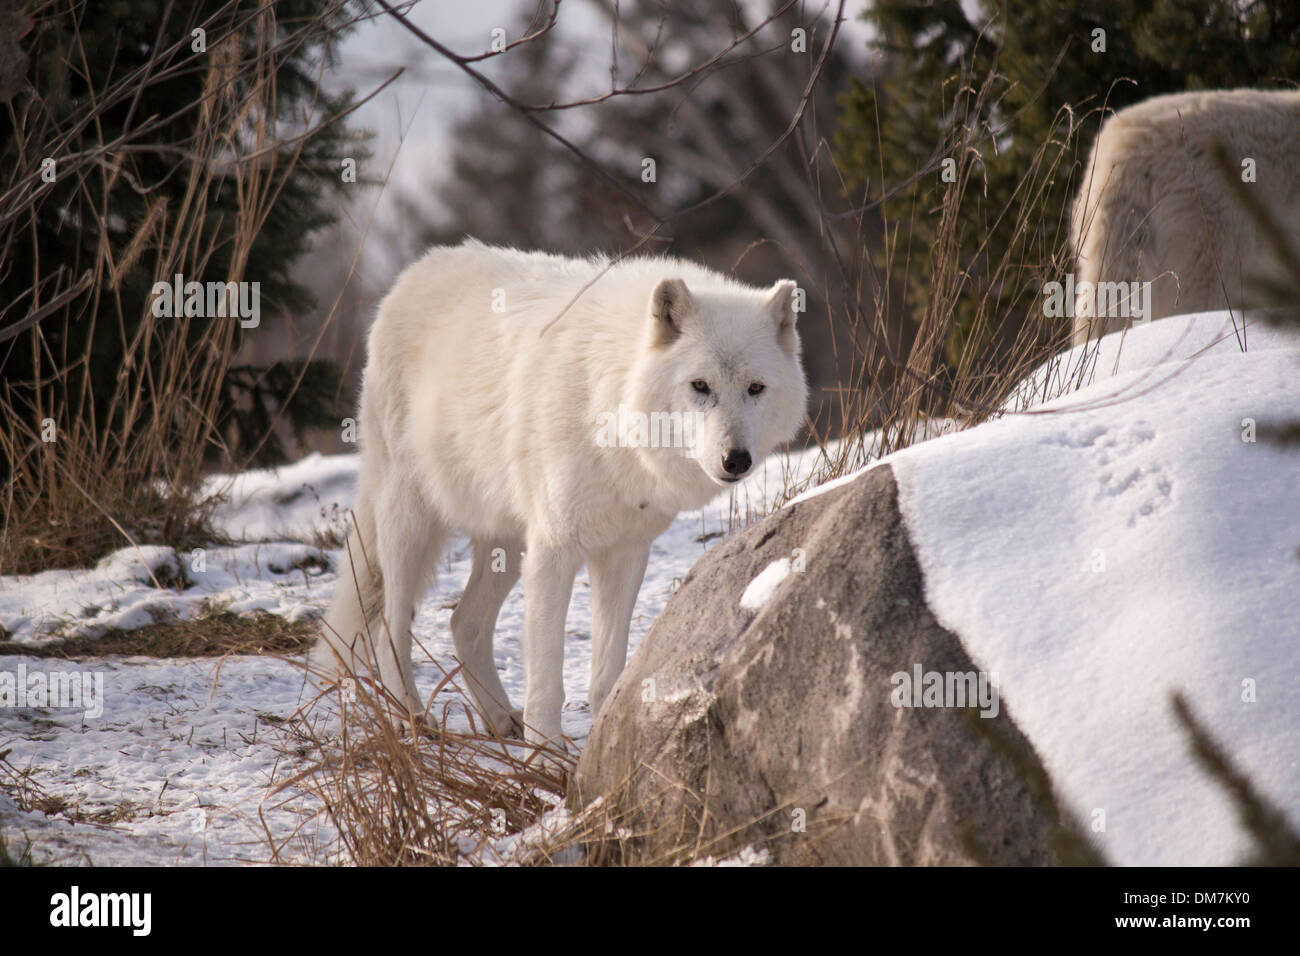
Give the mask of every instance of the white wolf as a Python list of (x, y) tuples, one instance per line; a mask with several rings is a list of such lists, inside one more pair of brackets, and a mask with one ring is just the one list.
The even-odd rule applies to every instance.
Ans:
[[(576, 572), (587, 563), (592, 587), (592, 667), (589, 702), (594, 717), (625, 664), (629, 622), (653, 541), (681, 510), (699, 507), (795, 433), (804, 419), (807, 389), (800, 361), (793, 280), (759, 291), (687, 261), (649, 257), (619, 262), (600, 275), (608, 262), (489, 247), (472, 239), (457, 247), (436, 247), (400, 275), (370, 331), (360, 410), (361, 471), (349, 550), (356, 574), (344, 569), (312, 658), (314, 669), (335, 677), (339, 665), (362, 675), (372, 668), (386, 689), (420, 712), (411, 669), (410, 622), (450, 532), (470, 535), (474, 549), (471, 576), (450, 621), (455, 647), (479, 709), (495, 731), (541, 743), (560, 736), (564, 623)], [(499, 608), (522, 572), (525, 598), (524, 660), (526, 688), (522, 714), (511, 706), (494, 667), (492, 640)], [(609, 441), (609, 422), (641, 415), (693, 423), (694, 449), (666, 447), (659, 441)]]
[[(1099, 282), (1152, 283), (1146, 318), (1243, 305), (1244, 279), (1254, 273), (1276, 275), (1280, 266), (1241, 203), (1234, 196), (1211, 160), (1212, 142), (1219, 140), (1249, 187), (1273, 213), (1293, 246), (1300, 245), (1300, 91), (1239, 90), (1196, 92), (1158, 96), (1119, 111), (1105, 121), (1096, 137), (1080, 191), (1071, 209), (1071, 242), (1078, 255), (1079, 289), (1094, 289)], [(1083, 295), (1075, 309), (1074, 340), (1076, 345), (1126, 326), (1124, 318), (1100, 314)]]

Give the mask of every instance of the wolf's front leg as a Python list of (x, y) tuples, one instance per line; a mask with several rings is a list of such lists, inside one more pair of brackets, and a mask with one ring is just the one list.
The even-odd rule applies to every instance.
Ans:
[(650, 543), (635, 542), (620, 544), (591, 557), (589, 567), (592, 589), (592, 661), (589, 700), (593, 721), (625, 665), (630, 621), (647, 564), (650, 550)]
[(523, 569), (525, 605), (524, 664), (526, 686), (524, 708), (525, 738), (530, 743), (558, 742), (561, 732), (561, 712), (565, 697), (563, 679), (565, 621), (574, 580), (582, 559), (575, 551), (530, 543), (527, 547)]

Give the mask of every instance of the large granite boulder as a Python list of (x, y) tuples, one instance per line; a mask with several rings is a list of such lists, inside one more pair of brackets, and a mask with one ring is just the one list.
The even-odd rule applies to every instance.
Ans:
[(600, 797), (626, 847), (639, 860), (667, 862), (703, 855), (722, 857), (749, 846), (768, 851), (770, 862), (789, 864), (1044, 864), (1059, 861), (1072, 829), (1062, 826), (1037, 756), (1005, 711), (951, 706), (909, 706), (898, 673), (973, 673), (974, 667), (956, 636), (939, 625), (925, 604), (922, 576), (900, 516), (894, 475), (887, 465), (791, 506), (714, 547), (696, 564), (632, 658), (594, 725), (575, 774), (569, 802), (575, 810)]

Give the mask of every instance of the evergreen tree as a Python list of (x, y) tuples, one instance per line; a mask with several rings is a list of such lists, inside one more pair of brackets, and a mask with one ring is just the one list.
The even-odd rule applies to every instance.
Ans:
[[(63, 312), (0, 345), (0, 369), (7, 406), (20, 411), (77, 404), (76, 416), (93, 416), (98, 433), (114, 430), (112, 398), (131, 343), (139, 338), (155, 282), (172, 278), (153, 274), (153, 250), (167, 242), (187, 243), (203, 272), (185, 280), (260, 282), (262, 324), (281, 321), (309, 305), (309, 295), (289, 274), (313, 233), (334, 218), (321, 195), (340, 184), (339, 157), (364, 155), (343, 122), (331, 123), (303, 139), (285, 132), (345, 111), (350, 97), (317, 90), (318, 67), (353, 14), (335, 0), (282, 0), (267, 11), (258, 0), (201, 0), (181, 5), (162, 0), (110, 0), (91, 4), (47, 5), (38, 9), (24, 46), (30, 59), (23, 88), (0, 115), (0, 166), (10, 198), (32, 187), (42, 191), (34, 204), (6, 220), (0, 281), (0, 333), (90, 269), (95, 281)], [(261, 445), (260, 462), (283, 456), (274, 438), (265, 442), (266, 404), (282, 405), (296, 429), (319, 423), (330, 408), (289, 399), (299, 379), (313, 397), (326, 393), (338, 370), (313, 362), (286, 377), (283, 367), (242, 368), (223, 381), (212, 436), (221, 435), (236, 459)], [(244, 160), (258, 128), (275, 123), (283, 142), (259, 160), (277, 169), (268, 180), (276, 191), (244, 261), (233, 261), (235, 229), (249, 229)], [(243, 136), (227, 142), (197, 170), (191, 157), (219, 114), (243, 108), (259, 78), (258, 62), (268, 64), (274, 83), (273, 116), (249, 108)], [(194, 321), (187, 330), (198, 364), (212, 359), (198, 346), (204, 326)], [(54, 180), (33, 186), (31, 175), (48, 158), (56, 163)], [(227, 353), (232, 356), (250, 331), (235, 325)], [(174, 394), (175, 410), (185, 409), (195, 395)], [(179, 236), (169, 231), (183, 221), (193, 231)], [(119, 265), (117, 275), (103, 274), (105, 260)], [(106, 96), (121, 81), (124, 95)], [(148, 361), (163, 361), (155, 348)], [(202, 374), (187, 379), (199, 387)]]

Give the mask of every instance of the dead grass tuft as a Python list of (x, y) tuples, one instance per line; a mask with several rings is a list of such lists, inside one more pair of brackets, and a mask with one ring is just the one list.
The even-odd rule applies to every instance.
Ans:
[(115, 655), (148, 656), (162, 658), (187, 657), (217, 657), (230, 654), (253, 655), (297, 654), (306, 650), (317, 632), (318, 625), (312, 620), (291, 622), (282, 617), (262, 612), (246, 615), (218, 612), (188, 621), (161, 622), (129, 631), (113, 630), (100, 637), (68, 639), (36, 647), (14, 643), (0, 643), (0, 653), (42, 658), (79, 659)]

